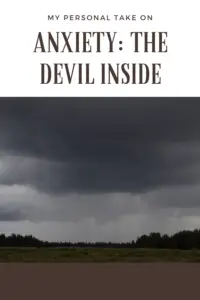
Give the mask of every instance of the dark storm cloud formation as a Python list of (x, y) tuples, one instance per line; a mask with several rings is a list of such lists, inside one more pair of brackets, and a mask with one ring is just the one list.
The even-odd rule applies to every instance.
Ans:
[(77, 98), (29, 99), (24, 98), (15, 100), (0, 100), (0, 151), (12, 155), (32, 159), (32, 161), (21, 163), (0, 180), (4, 185), (21, 184), (30, 184), (35, 188), (48, 193), (107, 193), (114, 192), (141, 193), (164, 187), (195, 184), (200, 183), (200, 101), (193, 99), (140, 99), (123, 98), (115, 99), (100, 98), (96, 99)]

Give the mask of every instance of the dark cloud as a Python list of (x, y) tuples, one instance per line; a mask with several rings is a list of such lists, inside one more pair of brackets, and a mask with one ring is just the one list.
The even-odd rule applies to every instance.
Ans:
[(47, 193), (68, 193), (72, 192), (81, 193), (139, 193), (170, 186), (198, 184), (200, 180), (200, 101), (193, 99), (161, 99), (157, 98), (135, 99), (101, 99), (78, 99), (74, 98), (68, 99), (28, 99), (0, 100), (0, 151), (10, 155), (23, 157), (19, 164), (10, 169), (7, 175), (2, 177), (1, 182), (7, 185), (19, 184), (32, 186)]
[(26, 215), (18, 209), (8, 208), (6, 207), (8, 206), (3, 207), (5, 206), (0, 206), (0, 222), (5, 221), (17, 221), (26, 220)]

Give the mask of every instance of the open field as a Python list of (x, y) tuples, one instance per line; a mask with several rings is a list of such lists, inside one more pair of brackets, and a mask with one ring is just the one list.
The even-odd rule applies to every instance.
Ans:
[(94, 300), (120, 300), (125, 299), (148, 300), (170, 300), (179, 299), (183, 300), (194, 299), (199, 299), (199, 288), (200, 264), (186, 263), (147, 263), (133, 264), (121, 263), (104, 263), (100, 264), (76, 263), (72, 264), (46, 263), (29, 263), (0, 263), (1, 299), (6, 300), (16, 300), (14, 299), (27, 300), (46, 299), (51, 300), (70, 299), (77, 300), (81, 299)]
[(63, 262), (127, 262), (200, 262), (200, 250), (181, 250), (159, 249), (120, 249), (98, 248), (24, 248), (8, 248), (0, 247), (0, 262), (52, 262), (56, 263)]

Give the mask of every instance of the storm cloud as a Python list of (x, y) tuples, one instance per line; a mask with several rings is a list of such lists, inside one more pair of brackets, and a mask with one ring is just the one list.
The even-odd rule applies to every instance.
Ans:
[[(180, 218), (198, 215), (200, 206), (199, 198), (200, 184), (200, 100), (189, 98), (86, 98), (18, 98), (14, 99), (1, 99), (0, 104), (0, 199), (8, 207), (0, 213), (0, 219), (41, 221), (80, 222), (91, 219), (105, 227), (105, 222), (113, 222), (126, 216), (134, 216), (134, 220), (148, 216), (160, 219), (160, 226), (163, 219), (163, 210), (166, 217), (173, 215), (172, 208)], [(17, 204), (17, 210), (7, 210), (13, 207), (13, 203)], [(11, 196), (7, 189), (15, 190)], [(17, 195), (16, 190), (21, 191)]]
[(21, 162), (16, 173), (14, 170), (2, 179), (2, 184), (30, 184), (35, 188), (50, 193), (98, 193), (123, 192), (137, 193), (167, 186), (199, 183), (200, 177), (200, 129), (200, 104), (197, 100), (141, 99), (70, 99), (31, 99), (1, 101), (0, 118), (0, 151), (15, 156), (30, 157), (30, 162)]

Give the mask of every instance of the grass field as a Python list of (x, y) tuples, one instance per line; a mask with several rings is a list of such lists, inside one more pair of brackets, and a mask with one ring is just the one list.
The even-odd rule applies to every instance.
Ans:
[(200, 250), (179, 250), (157, 249), (125, 249), (91, 248), (6, 248), (0, 247), (0, 262), (200, 262)]

